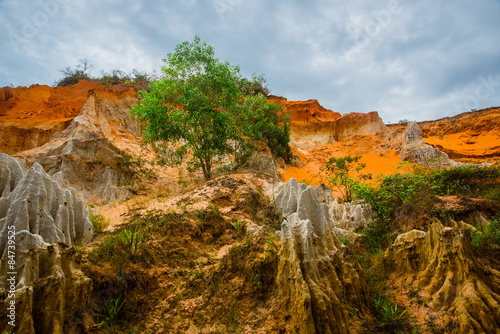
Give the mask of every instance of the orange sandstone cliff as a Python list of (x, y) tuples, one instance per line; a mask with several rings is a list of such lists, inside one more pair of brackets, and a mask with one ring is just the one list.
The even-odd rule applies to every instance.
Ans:
[(60, 87), (54, 88), (44, 85), (33, 85), (28, 88), (24, 87), (12, 88), (8, 87), (0, 88), (0, 129), (2, 133), (0, 140), (0, 150), (12, 154), (40, 146), (48, 142), (53, 134), (66, 128), (70, 123), (80, 112), (87, 99), (88, 91), (102, 86), (95, 82), (83, 80), (71, 87)]

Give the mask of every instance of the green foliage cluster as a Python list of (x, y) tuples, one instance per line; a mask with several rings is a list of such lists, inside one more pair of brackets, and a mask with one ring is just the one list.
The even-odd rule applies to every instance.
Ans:
[(264, 95), (259, 92), (255, 95), (256, 87), (262, 87), (263, 79), (255, 76), (250, 80), (244, 80), (241, 76), (239, 67), (222, 61), (215, 57), (214, 49), (196, 36), (193, 42), (185, 41), (176, 47), (175, 52), (169, 53), (164, 60), (161, 79), (150, 83), (148, 91), (139, 92), (140, 102), (131, 110), (142, 123), (145, 140), (162, 148), (171, 146), (175, 147), (173, 157), (180, 161), (189, 152), (192, 156), (190, 163), (192, 171), (200, 167), (206, 180), (212, 177), (214, 163), (228, 155), (233, 155), (237, 163), (244, 161), (250, 154), (253, 140), (264, 140), (271, 148), (276, 155), (285, 156), (290, 152), (289, 145), (289, 122), (280, 104), (267, 101)]
[(471, 230), (472, 243), (474, 248), (479, 249), (491, 249), (493, 246), (500, 247), (500, 218), (490, 220), (489, 224), (483, 227), (478, 230)]
[(500, 178), (500, 168), (495, 166), (483, 167), (475, 165), (464, 165), (440, 170), (429, 170), (417, 168), (411, 173), (403, 174), (397, 174), (381, 177), (377, 185), (355, 184), (353, 189), (356, 197), (361, 198), (371, 205), (379, 225), (387, 230), (399, 210), (406, 208), (424, 207), (430, 211), (432, 207), (432, 199), (436, 196), (446, 196), (450, 195), (461, 196), (487, 197), (494, 189), (498, 189)]
[(379, 185), (356, 184), (353, 190), (358, 198), (362, 198), (365, 202), (370, 204), (374, 213), (376, 218), (383, 224), (388, 226), (391, 222), (394, 216), (395, 210), (405, 204), (413, 205), (423, 192), (430, 196), (434, 193), (429, 187), (426, 176), (418, 173), (409, 173), (407, 174), (395, 174), (379, 178)]
[(143, 231), (124, 229), (118, 236), (118, 240), (119, 244), (125, 251), (127, 253), (133, 257), (137, 256), (140, 251), (141, 251), (142, 247), (142, 242), (144, 234)]
[(58, 80), (54, 85), (57, 87), (61, 86), (65, 87), (67, 86), (71, 86), (78, 83), (81, 79), (87, 80), (91, 80), (91, 78), (88, 72), (89, 72), (92, 66), (88, 59), (80, 59), (78, 64), (74, 70), (69, 66), (66, 66), (65, 68), (59, 71), (64, 75), (62, 79)]
[[(322, 171), (327, 171), (330, 175), (328, 182), (338, 190), (341, 194), (341, 202), (350, 202), (353, 198), (353, 191), (355, 187), (360, 185), (360, 180), (367, 180), (372, 178), (372, 174), (366, 174), (361, 172), (366, 166), (366, 164), (360, 162), (361, 156), (351, 157), (349, 154), (348, 156), (336, 158), (334, 157), (330, 158), (328, 162), (322, 167)], [(356, 179), (352, 172), (357, 172)]]
[(440, 195), (458, 195), (483, 197), (490, 193), (491, 189), (497, 189), (500, 184), (500, 167), (496, 166), (463, 165), (456, 167), (433, 171), (428, 174), (428, 181), (431, 187)]
[(134, 68), (131, 73), (127, 73), (118, 69), (114, 69), (109, 73), (101, 71), (101, 75), (97, 77), (93, 77), (92, 80), (100, 83), (105, 86), (117, 85), (122, 84), (132, 84), (142, 86), (141, 88), (146, 88), (148, 84), (152, 82), (155, 78), (154, 74), (150, 74), (146, 72), (141, 72)]
[(494, 166), (486, 167), (481, 167), (473, 165), (465, 165), (441, 170), (429, 170), (421, 168), (415, 168), (413, 172), (404, 174), (396, 174), (380, 177), (378, 184), (372, 185), (355, 183), (353, 187), (355, 197), (362, 199), (371, 205), (375, 220), (364, 230), (364, 236), (368, 250), (374, 252), (378, 247), (392, 243), (391, 224), (399, 217), (412, 216), (416, 210), (423, 210), (428, 213), (433, 213), (433, 199), (437, 196), (446, 196), (450, 195), (461, 196), (487, 197), (494, 189), (498, 189), (500, 169)]
[(376, 324), (379, 329), (386, 331), (390, 333), (395, 333), (403, 330), (409, 327), (407, 308), (403, 308), (399, 307), (397, 303), (393, 303), (388, 296), (384, 294), (380, 294), (379, 296), (372, 299), (372, 307), (374, 311), (376, 318)]
[[(371, 177), (361, 172), (365, 166), (359, 162), (360, 157), (347, 156), (339, 158), (331, 158), (327, 164), (322, 168), (330, 173), (330, 183), (340, 191), (344, 202), (357, 198), (371, 205), (374, 215), (374, 219), (363, 231), (365, 244), (370, 253), (392, 242), (392, 227), (395, 221), (403, 217), (414, 217), (419, 210), (427, 214), (435, 213), (434, 200), (437, 196), (447, 196), (452, 195), (459, 196), (482, 197), (500, 200), (500, 192), (498, 191), (500, 183), (500, 166), (490, 166), (465, 165), (438, 170), (429, 170), (415, 165), (411, 173), (399, 173), (387, 176), (379, 176), (377, 184), (368, 184), (360, 182)], [(476, 239), (486, 238), (486, 234), (477, 234)], [(358, 172), (358, 177), (353, 176), (353, 172)], [(486, 240), (492, 240), (489, 236)]]
[(126, 299), (122, 294), (120, 294), (114, 298), (108, 298), (104, 300), (100, 307), (100, 312), (96, 317), (101, 321), (94, 327), (104, 327), (108, 326), (110, 327), (118, 321), (121, 312)]
[(109, 220), (104, 218), (105, 217), (100, 214), (94, 214), (90, 209), (88, 215), (89, 220), (92, 224), (93, 228), (93, 234), (96, 235), (103, 233), (104, 230), (109, 226), (110, 222)]
[(260, 140), (267, 144), (271, 150), (276, 156), (287, 159), (291, 152), (289, 144), (290, 140), (290, 126), (288, 114), (283, 112), (282, 105), (275, 103), (267, 102), (266, 97), (262, 94), (258, 94), (246, 97), (242, 106), (241, 118), (240, 122), (244, 122), (247, 126), (244, 130), (243, 134), (247, 137), (253, 140)]

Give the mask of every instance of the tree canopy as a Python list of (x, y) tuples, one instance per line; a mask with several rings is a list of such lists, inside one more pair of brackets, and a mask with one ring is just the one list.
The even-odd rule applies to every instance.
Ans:
[(178, 45), (174, 52), (167, 54), (160, 79), (150, 84), (148, 90), (139, 92), (140, 102), (131, 111), (142, 121), (145, 139), (164, 147), (175, 142), (179, 156), (189, 151), (192, 155), (192, 166), (201, 168), (206, 179), (211, 179), (214, 161), (228, 155), (233, 155), (236, 161), (240, 161), (249, 155), (253, 140), (264, 140), (275, 154), (285, 157), (289, 154), (289, 121), (281, 105), (268, 101), (261, 92), (267, 92), (262, 76), (254, 76), (249, 80), (242, 77), (238, 66), (234, 66), (215, 57), (214, 48), (203, 41), (196, 35), (193, 42), (186, 41)]

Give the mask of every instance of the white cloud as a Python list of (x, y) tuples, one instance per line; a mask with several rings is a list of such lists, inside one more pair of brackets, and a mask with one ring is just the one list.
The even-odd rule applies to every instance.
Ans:
[[(459, 1), (444, 0), (439, 2), (427, 0), (416, 2), (389, 0), (381, 2), (316, 0), (309, 2), (294, 0), (278, 0), (271, 2), (262, 0), (162, 1), (97, 1), (39, 0), (21, 1), (7, 0), (0, 2), (0, 28), (4, 33), (0, 38), (3, 47), (0, 59), (0, 86), (39, 83), (52, 84), (61, 74), (57, 71), (67, 65), (75, 66), (80, 58), (88, 57), (94, 62), (96, 75), (102, 69), (108, 72), (116, 68), (129, 71), (135, 68), (142, 70), (159, 70), (162, 58), (179, 43), (198, 34), (215, 48), (218, 57), (240, 65), (244, 74), (264, 73), (273, 92), (294, 99), (316, 98), (326, 107), (343, 113), (378, 110), (385, 120), (394, 122), (404, 118), (420, 120), (437, 118), (464, 111), (464, 106), (475, 105), (480, 108), (499, 104), (500, 87), (493, 87), (491, 94), (474, 95), (482, 79), (492, 77), (494, 82), (500, 75), (498, 57), (500, 53), (500, 4), (495, 0)], [(18, 36), (20, 43), (12, 45), (13, 36)]]

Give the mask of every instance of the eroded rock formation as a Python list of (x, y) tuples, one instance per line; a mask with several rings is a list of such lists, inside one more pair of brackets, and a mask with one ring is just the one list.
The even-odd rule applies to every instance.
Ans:
[(333, 220), (335, 220), (340, 228), (350, 230), (352, 231), (366, 223), (372, 218), (372, 211), (370, 205), (361, 203), (354, 202), (350, 202), (339, 204), (337, 200), (336, 200), (331, 203), (330, 208), (330, 213)]
[(352, 136), (361, 134), (366, 135), (375, 134), (379, 132), (386, 131), (387, 129), (381, 118), (379, 116), (377, 112), (373, 111), (368, 113), (353, 113), (345, 114), (334, 122), (333, 125), (332, 131), (335, 141), (343, 141)]
[[(467, 229), (444, 227), (436, 218), (426, 232), (416, 230), (400, 235), (394, 243), (386, 252), (384, 256), (384, 263), (386, 268), (397, 275), (407, 275), (406, 283), (410, 286), (414, 285), (423, 290), (423, 295), (435, 311), (446, 311), (454, 318), (458, 325), (459, 333), (500, 333), (500, 272), (484, 267), (476, 258), (472, 247), (470, 234)], [(445, 328), (451, 324), (444, 324)]]
[(497, 107), (463, 113), (452, 117), (448, 117), (432, 121), (419, 122), (419, 124), (423, 132), (424, 141), (438, 148), (447, 154), (451, 159), (458, 160), (465, 160), (462, 162), (472, 162), (499, 161), (500, 153), (500, 108)]
[(124, 161), (121, 150), (130, 150), (130, 146), (139, 146), (138, 131), (137, 125), (128, 113), (130, 109), (136, 101), (136, 95), (133, 89), (122, 91), (111, 91), (104, 89), (96, 89), (89, 92), (88, 98), (80, 113), (71, 123), (67, 129), (54, 135), (51, 141), (40, 147), (19, 154), (29, 167), (37, 161), (64, 187), (73, 187), (84, 197), (90, 199), (99, 199), (104, 202), (125, 199), (128, 193), (125, 188), (120, 186), (129, 175), (124, 167)]
[[(68, 248), (71, 244), (89, 242), (92, 236), (92, 225), (88, 219), (88, 212), (82, 198), (77, 198), (74, 189), (64, 190), (36, 162), (31, 169), (27, 170), (15, 159), (3, 153), (0, 156), (0, 252), (2, 256), (0, 262), (0, 293), (3, 301), (0, 307), (0, 328), (21, 333), (63, 333), (65, 320), (85, 304), (91, 289), (91, 281), (81, 272), (78, 259), (73, 248)], [(7, 317), (12, 300), (15, 306), (15, 317), (14, 326), (8, 324), (14, 319)]]
[(367, 310), (365, 297), (366, 285), (364, 275), (355, 257), (349, 255), (349, 249), (341, 244), (335, 234), (330, 218), (327, 205), (319, 202), (314, 189), (291, 179), (275, 200), (276, 207), (282, 210), (282, 215), (287, 218), (282, 222), (282, 229), (277, 280), (279, 291), (278, 301), (271, 312), (271, 316), (268, 321), (269, 326), (277, 327), (281, 330), (292, 333), (350, 333), (350, 316), (345, 309), (346, 302), (353, 304), (363, 315)]
[(49, 141), (54, 133), (64, 130), (80, 112), (87, 99), (87, 93), (90, 89), (94, 89), (102, 86), (95, 82), (82, 80), (77, 84), (71, 87), (62, 87), (54, 88), (44, 85), (33, 85), (28, 88), (24, 87), (12, 88), (8, 87), (0, 88), (0, 130), (3, 135), (0, 139), (0, 150), (11, 154), (41, 146)]
[(436, 148), (424, 142), (422, 132), (417, 123), (414, 121), (412, 122), (408, 122), (407, 128), (404, 133), (404, 143), (400, 154), (402, 159), (413, 162), (420, 165), (433, 168), (440, 168), (458, 165), (458, 163), (450, 159), (449, 158), (446, 153), (440, 151)]

